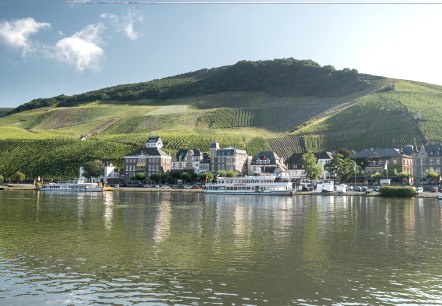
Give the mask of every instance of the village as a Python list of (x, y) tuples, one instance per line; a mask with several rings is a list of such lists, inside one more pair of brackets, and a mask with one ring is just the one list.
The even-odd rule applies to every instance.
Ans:
[[(249, 156), (245, 150), (231, 147), (221, 148), (218, 142), (211, 142), (210, 147), (210, 152), (204, 153), (197, 149), (191, 148), (182, 148), (173, 157), (163, 151), (163, 143), (160, 136), (149, 136), (144, 146), (132, 152), (124, 157), (123, 169), (117, 169), (111, 165), (105, 166), (104, 177), (91, 180), (101, 181), (111, 186), (148, 187), (167, 188), (171, 185), (191, 184), (196, 182), (200, 185), (209, 180), (215, 179), (216, 175), (227, 176), (246, 176), (267, 175), (294, 182), (299, 190), (312, 190), (314, 185), (318, 182), (332, 181), (336, 183), (346, 183), (354, 187), (358, 191), (365, 191), (362, 186), (377, 186), (381, 183), (388, 184), (421, 186), (419, 190), (423, 188), (427, 191), (437, 191), (436, 187), (439, 181), (442, 162), (442, 144), (426, 144), (419, 147), (408, 145), (402, 148), (372, 148), (359, 151), (341, 150), (334, 152), (316, 152), (312, 153), (320, 170), (314, 178), (310, 176), (303, 160), (304, 153), (295, 153), (287, 159), (278, 156), (277, 152), (269, 151), (263, 151), (253, 156)], [(329, 166), (340, 157), (352, 165), (350, 172), (344, 175), (335, 168)]]

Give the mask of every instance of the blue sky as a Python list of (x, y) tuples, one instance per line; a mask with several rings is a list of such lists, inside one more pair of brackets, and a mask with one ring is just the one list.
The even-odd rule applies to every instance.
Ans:
[(103, 0), (109, 4), (95, 4), (91, 1), (37, 0), (0, 0), (0, 107), (15, 107), (34, 98), (52, 97), (61, 94), (71, 95), (109, 86), (150, 80), (201, 69), (233, 64), (240, 60), (264, 60), (278, 58), (312, 59), (322, 65), (333, 65), (338, 69), (353, 68), (363, 73), (420, 81), (442, 85), (442, 36), (442, 4), (380, 3), (358, 4), (354, 1), (346, 4), (329, 1), (296, 3), (267, 2), (259, 3), (246, 0), (239, 4), (235, 1), (211, 3), (205, 2), (130, 4)]

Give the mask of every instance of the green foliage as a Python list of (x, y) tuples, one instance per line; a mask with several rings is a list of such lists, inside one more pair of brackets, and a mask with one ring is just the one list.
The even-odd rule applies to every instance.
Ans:
[(408, 186), (403, 187), (395, 186), (381, 186), (379, 191), (381, 197), (405, 197), (407, 198), (415, 196), (418, 193), (412, 187)]
[(72, 96), (62, 95), (45, 99), (36, 99), (20, 106), (13, 111), (15, 112), (44, 107), (59, 106), (57, 107), (76, 106), (97, 101), (110, 101), (117, 103), (135, 102), (145, 99), (163, 100), (229, 91), (259, 91), (268, 93), (275, 96), (304, 96), (333, 97), (346, 95), (367, 88), (370, 83), (370, 78), (351, 69), (336, 70), (331, 66), (322, 66), (310, 60), (298, 60), (289, 58), (264, 61), (241, 61), (233, 65), (210, 69), (205, 69), (172, 77), (140, 83), (115, 86)]
[(182, 182), (190, 182), (192, 179), (192, 174), (191, 174), (187, 172), (182, 172), (180, 175), (180, 179), (184, 181)]
[(102, 175), (103, 175), (104, 165), (101, 161), (96, 159), (96, 160), (89, 161), (85, 163), (83, 167), (84, 171), (84, 176), (87, 178), (98, 177)]
[(9, 177), (19, 170), (25, 171), (29, 177), (36, 177), (40, 176), (46, 180), (51, 179), (57, 180), (64, 179), (70, 179), (78, 177), (79, 167), (87, 162), (95, 159), (99, 159), (107, 161), (117, 165), (121, 164), (122, 157), (137, 148), (137, 144), (111, 141), (87, 140), (82, 142), (78, 140), (60, 139), (49, 139), (45, 140), (0, 140), (0, 172)]
[(382, 173), (375, 173), (371, 175), (372, 180), (375, 182), (379, 181), (379, 180), (384, 178), (384, 174)]
[(17, 173), (16, 171), (12, 177), (12, 180), (16, 182), (23, 182), (25, 180), (26, 176), (23, 172), (19, 171), (17, 171)]
[(222, 177), (235, 177), (239, 174), (235, 171), (226, 170), (222, 170), (217, 173)]
[(426, 177), (431, 179), (435, 179), (440, 177), (440, 173), (436, 171), (433, 167), (429, 167), (431, 168), (426, 169), (425, 174)]
[(207, 183), (213, 180), (214, 176), (213, 173), (209, 172), (204, 172), (199, 175), (199, 178), (205, 182), (206, 183)]
[(135, 181), (136, 180), (140, 182), (143, 182), (146, 178), (145, 173), (144, 173), (138, 172), (140, 173), (136, 173), (135, 177)]
[(3, 183), (4, 183), (4, 176), (2, 175), (0, 175), (0, 184)]
[(321, 165), (317, 162), (316, 158), (313, 153), (307, 153), (303, 154), (302, 159), (303, 166), (308, 178), (312, 180), (314, 180), (322, 176), (322, 169)]
[[(355, 162), (352, 160), (340, 154), (336, 154), (324, 167), (326, 171), (333, 175), (340, 177), (342, 182), (348, 182), (354, 177), (355, 173)], [(359, 173), (359, 168), (360, 167), (356, 166), (356, 173)]]

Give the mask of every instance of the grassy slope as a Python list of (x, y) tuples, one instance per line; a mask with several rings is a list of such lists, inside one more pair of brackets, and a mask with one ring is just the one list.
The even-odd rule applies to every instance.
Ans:
[(304, 127), (294, 132), (295, 135), (306, 134), (319, 135), (323, 137), (327, 148), (334, 149), (341, 147), (348, 147), (359, 149), (370, 147), (397, 147), (407, 144), (419, 144), (429, 141), (441, 141), (442, 120), (440, 120), (442, 113), (440, 107), (442, 103), (442, 87), (407, 81), (396, 81), (393, 90), (373, 94), (357, 99), (355, 103), (349, 107), (311, 122)]
[[(42, 108), (18, 113), (0, 119), (0, 174), (7, 176), (20, 169), (32, 177), (39, 175), (63, 178), (75, 176), (79, 165), (93, 158), (118, 162), (121, 157), (142, 144), (148, 135), (160, 135), (164, 141), (168, 152), (172, 153), (177, 149), (190, 147), (208, 151), (210, 142), (216, 139), (223, 146), (234, 146), (247, 149), (250, 155), (262, 150), (273, 149), (280, 155), (287, 158), (293, 153), (306, 150), (330, 150), (342, 147), (357, 149), (372, 147), (388, 147), (428, 141), (442, 141), (440, 133), (442, 126), (441, 117), (442, 87), (407, 81), (396, 81), (390, 90), (376, 91), (391, 86), (392, 80), (385, 80), (367, 90), (341, 98), (287, 97), (274, 97), (260, 92), (230, 92), (187, 98), (160, 101), (148, 100), (138, 101), (133, 105), (90, 103), (79, 107), (63, 108)], [(86, 142), (80, 143), (78, 139), (80, 134), (87, 134), (91, 136)], [(62, 170), (61, 164), (69, 163), (67, 170)], [(418, 112), (420, 117), (414, 118)]]

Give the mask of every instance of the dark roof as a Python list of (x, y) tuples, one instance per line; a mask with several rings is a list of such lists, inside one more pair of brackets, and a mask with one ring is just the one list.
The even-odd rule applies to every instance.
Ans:
[(147, 148), (143, 147), (145, 148), (140, 148), (126, 155), (127, 156), (150, 155), (148, 156), (169, 156), (168, 154), (157, 148)]
[[(302, 156), (307, 153), (295, 153), (288, 159), (287, 159), (286, 163), (290, 165), (302, 165)], [(332, 159), (333, 157), (331, 152), (319, 152), (317, 153), (313, 153), (317, 160), (320, 159)]]
[(160, 138), (160, 136), (150, 136), (147, 141), (148, 142), (157, 142)]
[(193, 155), (196, 156), (202, 156), (202, 155), (201, 151), (194, 149), (180, 149), (176, 154), (176, 159), (179, 160), (180, 158), (184, 158), (188, 154), (189, 150), (193, 151)]
[(279, 157), (275, 152), (271, 151), (263, 151), (252, 157), (252, 164), (255, 164), (257, 160), (263, 160), (268, 159), (270, 160), (270, 164), (276, 164), (276, 160), (277, 160), (281, 159)]
[(428, 143), (424, 146), (427, 154), (433, 156), (441, 156), (442, 154), (442, 143)]
[(385, 149), (378, 148), (376, 149), (365, 149), (354, 154), (350, 156), (351, 159), (372, 158), (384, 158), (399, 157), (403, 155), (397, 149), (393, 149), (389, 148)]

